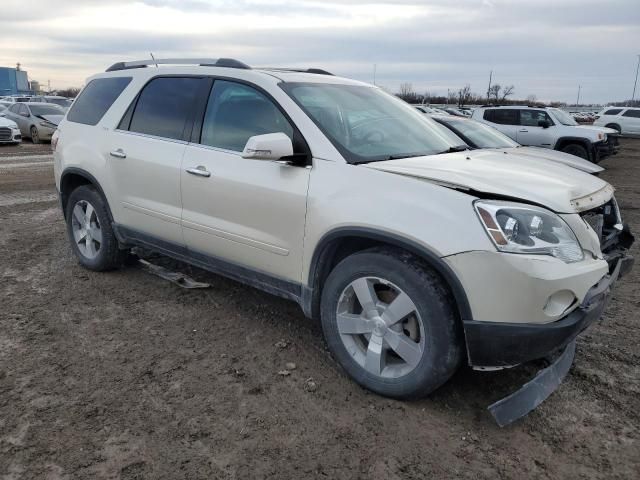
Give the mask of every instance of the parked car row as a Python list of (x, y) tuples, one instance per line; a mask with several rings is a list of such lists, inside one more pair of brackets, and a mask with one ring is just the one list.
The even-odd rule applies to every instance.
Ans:
[[(454, 125), (461, 131), (454, 132), (471, 148), (506, 148), (520, 146), (535, 147), (539, 156), (543, 156), (545, 148), (547, 158), (564, 163), (571, 158), (574, 167), (581, 165), (583, 170), (598, 173), (601, 169), (585, 168), (588, 162), (597, 163), (618, 151), (618, 132), (616, 129), (579, 125), (568, 113), (556, 108), (520, 106), (482, 106), (474, 109), (471, 117), (475, 122), (458, 123)], [(462, 116), (454, 116), (443, 111), (437, 111), (432, 108), (430, 113), (424, 113), (447, 127), (454, 124), (454, 119), (465, 120)], [(474, 144), (474, 137), (465, 138), (465, 132), (473, 130), (470, 134), (484, 139), (478, 144)], [(492, 129), (482, 129), (475, 123), (483, 123)], [(561, 155), (550, 150), (560, 151), (571, 156)], [(576, 163), (575, 157), (579, 157), (585, 161)], [(418, 111), (424, 111), (417, 106)]]
[(51, 96), (34, 97), (3, 97), (12, 99), (10, 101), (0, 100), (0, 143), (8, 143), (17, 144), (21, 142), (23, 138), (30, 138), (35, 145), (44, 141), (50, 141), (53, 134), (68, 109), (70, 105), (65, 97)]
[(569, 112), (576, 122), (581, 123), (593, 123), (593, 122), (596, 118), (596, 112)]

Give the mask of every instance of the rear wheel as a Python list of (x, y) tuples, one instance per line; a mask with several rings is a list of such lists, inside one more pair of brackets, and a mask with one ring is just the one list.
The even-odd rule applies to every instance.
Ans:
[(40, 140), (38, 131), (36, 127), (34, 126), (32, 126), (30, 130), (31, 139), (33, 144), (40, 144), (41, 142)]
[(107, 209), (106, 202), (103, 198), (92, 186), (84, 185), (74, 190), (69, 197), (66, 210), (66, 216), (68, 235), (74, 252), (80, 263), (87, 268), (96, 271), (103, 271), (117, 268), (123, 264), (126, 253), (119, 249), (118, 242), (113, 231)]
[(329, 347), (336, 359), (353, 379), (364, 387), (383, 395), (396, 398), (412, 398), (426, 395), (447, 381), (457, 368), (463, 355), (461, 337), (452, 298), (440, 277), (417, 258), (401, 250), (378, 248), (354, 254), (337, 265), (327, 279), (322, 294), (321, 317), (324, 334)]
[(575, 143), (571, 143), (562, 148), (562, 151), (569, 154), (574, 155), (587, 160), (590, 160), (587, 149), (583, 146), (579, 144)]

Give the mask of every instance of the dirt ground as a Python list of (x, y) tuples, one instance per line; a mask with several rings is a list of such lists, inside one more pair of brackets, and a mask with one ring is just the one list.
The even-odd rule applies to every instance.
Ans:
[[(55, 196), (49, 147), (26, 144), (19, 147), (0, 147), (0, 479), (56, 479), (365, 478), (380, 479), (431, 478), (640, 479), (640, 336), (637, 313), (640, 308), (640, 265), (619, 283), (602, 321), (579, 338), (575, 362), (564, 384), (533, 413), (503, 430), (496, 426), (485, 408), (529, 379), (535, 368), (526, 366), (502, 372), (482, 373), (465, 368), (428, 399), (411, 402), (392, 401), (365, 391), (350, 381), (332, 360), (325, 347), (319, 325), (304, 318), (297, 305), (179, 263), (172, 266), (212, 285), (208, 290), (186, 290), (134, 267), (100, 275), (80, 268), (70, 250)], [(604, 177), (616, 187), (623, 214), (635, 232), (640, 232), (640, 140), (625, 140), (621, 154), (604, 162)], [(297, 364), (288, 376), (278, 375), (288, 361)]]

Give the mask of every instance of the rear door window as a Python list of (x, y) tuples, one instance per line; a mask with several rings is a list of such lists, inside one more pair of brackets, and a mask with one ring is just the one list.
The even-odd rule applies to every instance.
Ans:
[(492, 109), (490, 110), (486, 110), (484, 114), (484, 119), (494, 123), (506, 125), (519, 125), (519, 110), (513, 109)]
[[(185, 129), (190, 126), (194, 103), (198, 93), (201, 79), (193, 77), (159, 77), (152, 80), (147, 84), (139, 95), (133, 111), (128, 129), (130, 131), (164, 138), (181, 140), (186, 138), (187, 133)], [(125, 125), (121, 123), (121, 129), (127, 129)]]
[(554, 124), (553, 123), (547, 113), (541, 110), (520, 110), (520, 125), (527, 126), (539, 126), (539, 121), (546, 121), (550, 125)]
[(83, 90), (73, 104), (67, 116), (68, 121), (89, 125), (96, 125), (131, 81), (132, 77), (113, 77), (111, 78), (102, 78), (92, 80)]

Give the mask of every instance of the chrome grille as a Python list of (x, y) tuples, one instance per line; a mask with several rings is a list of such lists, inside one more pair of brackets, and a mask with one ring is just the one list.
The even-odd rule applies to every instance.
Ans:
[(4, 140), (4, 141), (13, 139), (12, 138), (12, 130), (7, 127), (0, 127), (0, 141)]

